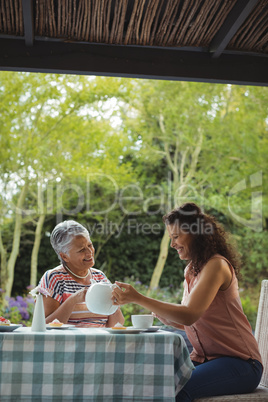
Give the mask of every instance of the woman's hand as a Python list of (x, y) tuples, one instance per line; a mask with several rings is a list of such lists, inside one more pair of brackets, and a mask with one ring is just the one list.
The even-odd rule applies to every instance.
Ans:
[(112, 293), (112, 294), (115, 299), (114, 303), (112, 304), (118, 305), (122, 305), (130, 303), (137, 303), (139, 298), (142, 295), (134, 289), (131, 285), (125, 283), (119, 282), (114, 282), (120, 287), (115, 287)]
[(85, 298), (88, 288), (89, 287), (85, 287), (85, 288), (79, 290), (75, 293), (71, 295), (69, 299), (71, 299), (74, 304), (81, 303), (85, 302)]
[(56, 300), (51, 297), (43, 297), (46, 320), (47, 324), (52, 321), (56, 318), (63, 323), (67, 323), (75, 305), (78, 303), (82, 303), (85, 302), (85, 296), (88, 289), (87, 287), (80, 290), (73, 294), (66, 300), (61, 304)]

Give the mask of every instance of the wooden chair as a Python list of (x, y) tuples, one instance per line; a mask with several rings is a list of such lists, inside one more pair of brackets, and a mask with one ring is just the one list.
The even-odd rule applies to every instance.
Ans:
[(237, 401), (246, 402), (250, 402), (257, 401), (268, 402), (268, 280), (263, 280), (262, 283), (261, 292), (259, 302), (258, 312), (256, 324), (255, 336), (259, 346), (260, 353), (262, 358), (264, 369), (260, 384), (257, 389), (253, 392), (249, 394), (241, 394), (220, 396), (201, 398), (195, 399), (194, 402), (239, 402)]

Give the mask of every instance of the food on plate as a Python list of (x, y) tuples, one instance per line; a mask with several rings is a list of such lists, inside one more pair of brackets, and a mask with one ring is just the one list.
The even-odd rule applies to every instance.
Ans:
[(115, 324), (116, 325), (110, 328), (115, 329), (122, 329), (123, 330), (127, 328), (128, 327), (121, 326), (123, 325), (119, 322), (118, 322)]
[(4, 318), (4, 317), (1, 316), (0, 319), (0, 325), (10, 326), (11, 324), (9, 320)]
[(50, 324), (49, 322), (49, 326), (54, 327), (59, 327), (63, 326), (63, 322), (62, 324), (58, 319), (54, 319)]

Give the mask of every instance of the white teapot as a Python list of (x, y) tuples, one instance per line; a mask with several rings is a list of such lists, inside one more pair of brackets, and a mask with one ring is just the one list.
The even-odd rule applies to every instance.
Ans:
[(97, 282), (93, 279), (90, 280), (92, 284), (88, 290), (86, 294), (85, 300), (87, 307), (92, 313), (104, 315), (110, 315), (115, 313), (119, 306), (113, 305), (112, 294), (112, 290), (116, 287), (118, 287), (118, 285), (107, 282)]

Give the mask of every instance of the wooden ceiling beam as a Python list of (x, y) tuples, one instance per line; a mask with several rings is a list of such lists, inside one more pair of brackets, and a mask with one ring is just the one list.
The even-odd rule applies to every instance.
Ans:
[(34, 25), (33, 4), (33, 0), (22, 0), (23, 21), (24, 25), (24, 33), (25, 45), (30, 47), (33, 46), (34, 38)]
[(258, 0), (238, 0), (228, 15), (225, 21), (222, 26), (213, 39), (210, 45), (209, 51), (212, 53), (212, 57), (215, 58), (219, 57), (223, 52), (232, 38), (249, 15), (252, 10), (258, 2)]
[(39, 41), (36, 36), (34, 47), (26, 47), (20, 39), (0, 39), (0, 70), (38, 72), (48, 73), (94, 75), (173, 80), (239, 84), (268, 86), (268, 57), (259, 55), (224, 52), (219, 59), (212, 59), (210, 53), (201, 49), (197, 51), (174, 48), (161, 48), (96, 44), (68, 43), (56, 41)]

